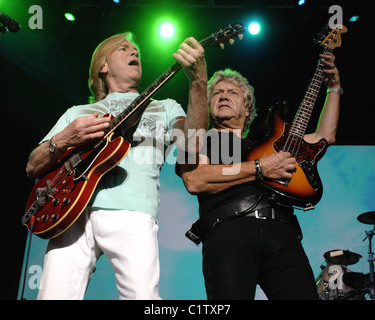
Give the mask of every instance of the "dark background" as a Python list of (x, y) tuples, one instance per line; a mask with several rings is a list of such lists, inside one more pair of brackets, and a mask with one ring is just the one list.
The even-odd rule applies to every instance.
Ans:
[[(85, 104), (89, 95), (87, 84), (88, 70), (92, 52), (101, 41), (113, 34), (129, 30), (134, 32), (141, 47), (143, 68), (142, 91), (175, 62), (171, 56), (186, 37), (193, 36), (200, 40), (236, 21), (246, 24), (255, 19), (263, 26), (259, 36), (245, 35), (244, 41), (236, 41), (233, 46), (226, 44), (224, 52), (219, 48), (207, 48), (206, 55), (209, 78), (216, 70), (228, 67), (240, 71), (254, 87), (258, 108), (265, 110), (279, 100), (288, 100), (290, 107), (290, 115), (294, 114), (303, 97), (322, 50), (313, 40), (331, 16), (328, 12), (330, 5), (339, 4), (343, 9), (344, 23), (350, 31), (342, 36), (343, 46), (334, 50), (345, 93), (342, 100), (340, 122), (337, 134), (337, 145), (374, 145), (375, 139), (372, 130), (372, 80), (373, 64), (371, 50), (373, 36), (370, 27), (370, 1), (339, 1), (307, 0), (303, 6), (298, 6), (295, 0), (245, 1), (123, 1), (116, 5), (110, 0), (76, 0), (70, 1), (24, 0), (0, 1), (0, 11), (21, 23), (21, 32), (0, 34), (0, 100), (2, 115), (2, 129), (3, 145), (1, 161), (3, 188), (1, 194), (2, 214), (3, 218), (1, 268), (2, 281), (0, 292), (0, 299), (16, 299), (27, 233), (21, 222), (26, 201), (33, 184), (25, 175), (25, 167), (28, 156), (65, 110), (72, 105)], [(188, 92), (188, 82), (181, 71), (154, 98), (173, 98), (186, 107)], [(30, 5), (41, 5), (43, 12), (43, 30), (30, 30), (28, 23), (31, 16), (28, 12)], [(159, 38), (157, 33), (161, 20), (168, 19), (176, 23), (176, 37), (172, 40), (166, 41)], [(314, 130), (325, 96), (325, 88), (322, 89), (308, 130)], [(75, 9), (76, 21), (72, 22), (65, 20), (63, 13)], [(353, 14), (360, 16), (357, 22), (348, 21)]]

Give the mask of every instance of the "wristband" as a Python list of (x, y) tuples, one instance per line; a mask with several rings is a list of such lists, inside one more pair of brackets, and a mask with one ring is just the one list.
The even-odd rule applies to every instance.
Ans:
[(336, 88), (328, 88), (327, 90), (327, 94), (331, 92), (334, 92), (340, 94), (338, 95), (343, 95), (343, 88), (338, 89)]
[(262, 165), (259, 159), (255, 159), (257, 160), (254, 160), (256, 172), (256, 180), (258, 181), (262, 181), (264, 178), (263, 174), (263, 170)]

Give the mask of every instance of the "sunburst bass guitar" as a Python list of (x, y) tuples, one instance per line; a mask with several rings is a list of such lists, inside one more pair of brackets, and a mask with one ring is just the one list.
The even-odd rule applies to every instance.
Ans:
[[(161, 76), (134, 100), (122, 113), (115, 118), (108, 114), (111, 118), (110, 126), (105, 131), (104, 137), (80, 147), (70, 149), (59, 159), (58, 164), (48, 173), (37, 181), (32, 190), (27, 201), (25, 213), (22, 219), (23, 224), (33, 233), (41, 238), (48, 239), (58, 236), (70, 227), (82, 213), (89, 202), (99, 181), (105, 173), (112, 169), (124, 158), (131, 146), (129, 142), (123, 138), (122, 134), (135, 126), (150, 102), (151, 97), (181, 69), (181, 65), (176, 62)], [(223, 48), (223, 43), (228, 40), (232, 45), (235, 37), (242, 38), (242, 34), (246, 30), (242, 24), (238, 23), (218, 31), (199, 42), (204, 47), (219, 46)]]
[[(271, 134), (265, 140), (254, 147), (249, 154), (247, 160), (254, 160), (282, 151), (290, 152), (292, 156), (296, 158), (296, 169), (291, 179), (267, 180), (261, 181), (262, 186), (271, 191), (278, 201), (284, 203), (308, 210), (313, 208), (320, 201), (323, 191), (322, 183), (317, 170), (317, 163), (324, 155), (328, 146), (326, 139), (321, 139), (318, 143), (310, 144), (303, 139), (322, 83), (324, 70), (324, 64), (319, 60), (316, 70), (293, 121), (291, 124), (284, 121), (282, 116), (283, 112), (280, 107), (275, 108), (272, 112), (270, 119)], [(341, 33), (347, 32), (347, 28), (341, 25), (336, 27), (321, 41), (319, 41), (324, 48), (324, 53), (332, 52), (334, 48), (341, 46)]]

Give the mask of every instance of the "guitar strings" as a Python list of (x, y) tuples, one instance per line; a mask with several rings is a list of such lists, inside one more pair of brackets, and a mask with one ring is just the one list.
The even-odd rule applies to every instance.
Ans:
[[(301, 106), (297, 112), (296, 118), (301, 124), (303, 121), (303, 117), (305, 122), (303, 126), (300, 124), (298, 128), (295, 125), (290, 128), (287, 139), (283, 148), (283, 152), (284, 151), (290, 152), (292, 156), (298, 156), (300, 146), (304, 140), (303, 137), (307, 127), (308, 121), (312, 111), (314, 105), (307, 106), (302, 102)], [(314, 90), (319, 91), (323, 79), (322, 76), (324, 67), (323, 63), (319, 59), (317, 70), (314, 75), (307, 91), (303, 100), (304, 101), (310, 98), (312, 86), (318, 87), (318, 90)], [(323, 54), (333, 51), (333, 49), (326, 47)], [(310, 115), (305, 116), (304, 113), (306, 109), (309, 109)], [(314, 80), (319, 82), (319, 84), (313, 84)], [(315, 96), (315, 98), (318, 96), (318, 91)], [(298, 131), (302, 132), (303, 134), (299, 133)]]

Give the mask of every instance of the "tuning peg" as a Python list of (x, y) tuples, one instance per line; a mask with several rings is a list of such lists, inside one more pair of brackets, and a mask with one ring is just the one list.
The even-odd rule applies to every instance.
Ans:
[(235, 40), (231, 38), (232, 39), (229, 39), (230, 46), (231, 45), (233, 45), (235, 41)]
[(220, 43), (220, 48), (223, 49), (224, 49), (224, 44), (222, 43)]
[(243, 34), (239, 34), (238, 37), (241, 41), (243, 38)]

